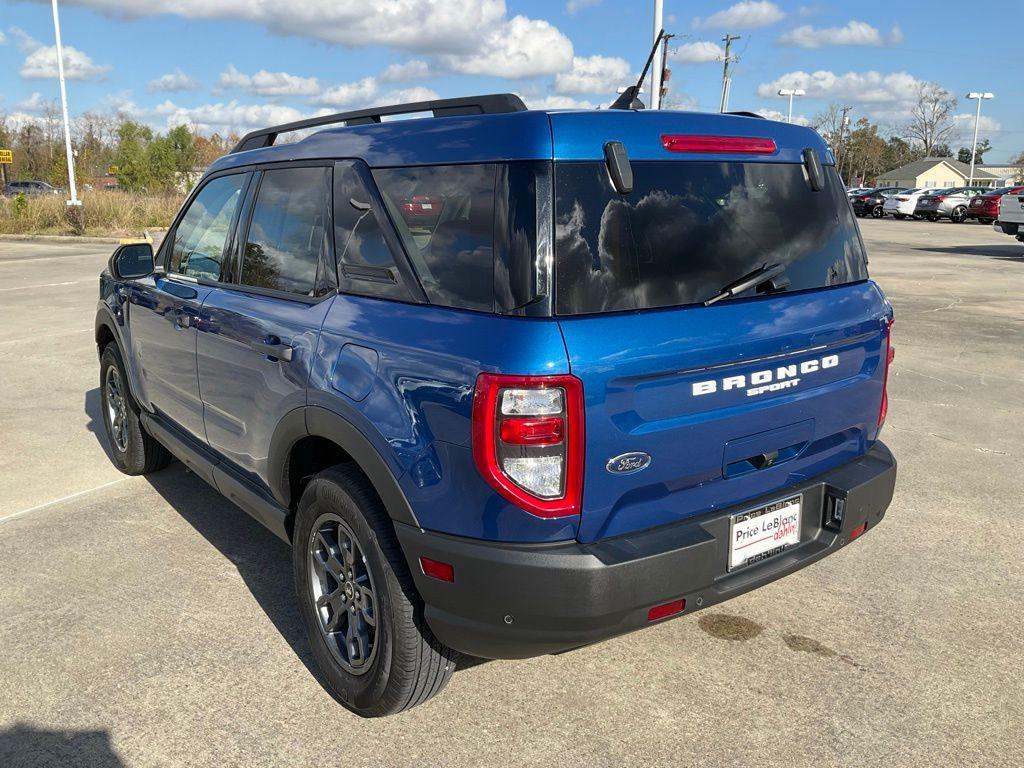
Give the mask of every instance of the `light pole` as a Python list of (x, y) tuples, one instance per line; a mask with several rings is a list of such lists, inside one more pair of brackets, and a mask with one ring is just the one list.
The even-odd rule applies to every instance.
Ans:
[(965, 96), (969, 99), (977, 99), (977, 104), (976, 119), (975, 124), (971, 155), (970, 171), (969, 186), (973, 186), (973, 176), (975, 168), (976, 150), (980, 118), (980, 113), (982, 100), (995, 98), (991, 92), (970, 92)]
[[(662, 65), (662, 59), (660, 47), (665, 45), (665, 41), (661, 41), (654, 57), (654, 67), (652, 75), (651, 102), (651, 109), (658, 110), (661, 106)], [(655, 0), (654, 7), (654, 21), (653, 34), (656, 39), (663, 29), (663, 0)]]
[(78, 206), (82, 204), (78, 199), (75, 179), (74, 164), (70, 132), (65, 81), (57, 0), (52, 0), (52, 9), (54, 24), (59, 83), (62, 106), (65, 144), (69, 182), (70, 200), (66, 203), (70, 206)]
[(803, 89), (796, 88), (798, 89), (780, 89), (777, 94), (784, 97), (788, 96), (788, 111), (787, 122), (792, 123), (793, 100), (795, 96), (802, 96), (806, 95), (806, 91)]

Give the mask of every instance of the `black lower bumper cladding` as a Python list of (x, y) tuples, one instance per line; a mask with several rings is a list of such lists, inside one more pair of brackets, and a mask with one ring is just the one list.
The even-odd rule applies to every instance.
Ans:
[[(588, 544), (575, 542), (535, 545), (494, 543), (439, 534), (400, 524), (395, 527), (425, 606), (426, 621), (441, 642), (464, 653), (485, 658), (524, 658), (569, 650), (647, 626), (650, 608), (685, 599), (684, 615), (724, 601), (794, 572), (839, 549), (851, 540), (851, 533), (872, 529), (882, 518), (893, 496), (897, 462), (885, 445), (878, 443), (864, 456), (805, 482), (782, 489), (770, 497), (675, 524)], [(728, 573), (727, 568), (730, 516), (760, 504), (802, 493), (801, 543), (767, 560)], [(455, 581), (449, 584), (423, 575), (417, 560), (422, 556), (454, 565)], [(838, 502), (843, 511), (841, 521), (823, 524)]]

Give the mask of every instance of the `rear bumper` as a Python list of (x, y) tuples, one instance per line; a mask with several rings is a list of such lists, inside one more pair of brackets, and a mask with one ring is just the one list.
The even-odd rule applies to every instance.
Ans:
[[(727, 600), (801, 569), (846, 545), (851, 531), (866, 523), (870, 531), (882, 518), (893, 496), (897, 462), (885, 446), (879, 442), (864, 456), (824, 474), (749, 503), (676, 524), (587, 544), (575, 542), (535, 545), (494, 543), (439, 534), (400, 524), (395, 526), (425, 607), (426, 622), (441, 642), (463, 653), (486, 658), (523, 658), (573, 649), (647, 626), (649, 608), (683, 598), (686, 614)], [(800, 544), (770, 559), (731, 573), (726, 571), (730, 515), (799, 493), (804, 494)], [(417, 559), (423, 556), (454, 565), (455, 582), (447, 583), (423, 575)], [(841, 528), (835, 532), (822, 526), (826, 497), (845, 499), (845, 512)]]
[(1011, 236), (1019, 234), (1020, 225), (1015, 222), (1005, 222), (996, 220), (998, 221), (993, 222), (993, 227), (995, 230)]

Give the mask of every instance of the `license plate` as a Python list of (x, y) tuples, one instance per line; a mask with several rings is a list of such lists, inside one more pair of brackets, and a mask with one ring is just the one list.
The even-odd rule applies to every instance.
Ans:
[(730, 541), (728, 567), (730, 571), (768, 559), (799, 543), (802, 496), (796, 496), (732, 516), (730, 522)]
[(423, 210), (432, 210), (434, 206), (430, 203), (423, 203), (421, 206)]

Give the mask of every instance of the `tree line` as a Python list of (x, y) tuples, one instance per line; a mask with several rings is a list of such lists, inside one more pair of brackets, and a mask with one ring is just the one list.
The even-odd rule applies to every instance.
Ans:
[[(238, 140), (238, 136), (214, 134), (205, 137), (184, 124), (161, 133), (124, 115), (111, 116), (95, 112), (86, 112), (72, 122), (71, 132), (77, 182), (80, 188), (99, 185), (110, 176), (115, 177), (118, 188), (131, 192), (160, 194), (185, 192), (208, 165), (227, 152)], [(44, 180), (59, 188), (66, 188), (68, 181), (63, 126), (57, 106), (52, 103), (45, 106), (39, 119), (14, 121), (0, 113), (0, 148), (14, 150), (14, 163), (3, 166), (7, 180)]]
[[(835, 153), (840, 174), (847, 183), (873, 183), (881, 174), (926, 157), (955, 158), (969, 164), (971, 160), (971, 145), (961, 146), (955, 151), (953, 147), (961, 137), (955, 120), (958, 101), (955, 95), (932, 82), (918, 86), (914, 102), (904, 122), (885, 128), (863, 116), (854, 119), (838, 104), (830, 104), (828, 108), (814, 117), (812, 123)], [(975, 152), (975, 164), (981, 164), (985, 155), (992, 147), (987, 138), (978, 142)], [(1011, 160), (1011, 164), (1024, 164), (1024, 151)], [(967, 140), (973, 139), (973, 127)]]

